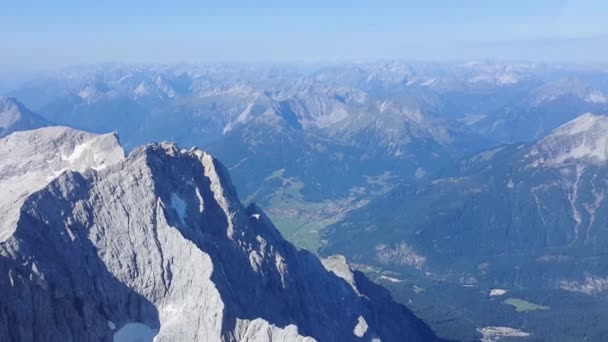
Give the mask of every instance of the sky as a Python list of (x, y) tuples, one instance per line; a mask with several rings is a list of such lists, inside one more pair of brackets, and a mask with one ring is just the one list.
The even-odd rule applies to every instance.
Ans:
[(43, 1), (20, 0), (3, 3), (0, 13), (0, 71), (17, 73), (21, 70), (53, 68), (77, 64), (90, 64), (110, 62), (127, 63), (275, 62), (324, 62), (353, 60), (357, 61), (394, 59), (435, 61), (479, 59), (565, 61), (608, 61), (608, 1), (579, 0), (439, 1), (434, 0), (416, 1), (315, 1), (151, 1), (69, 1), (65, 0)]

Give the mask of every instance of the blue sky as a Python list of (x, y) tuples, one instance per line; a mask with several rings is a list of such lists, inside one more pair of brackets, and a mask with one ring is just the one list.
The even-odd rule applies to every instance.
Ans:
[(608, 56), (608, 1), (542, 1), (490, 1), (270, 1), (34, 1), (23, 0), (4, 3), (0, 12), (0, 67), (17, 69), (58, 67), (68, 65), (106, 62), (151, 63), (242, 61), (301, 62), (389, 59), (434, 60), (492, 59), (606, 61)]

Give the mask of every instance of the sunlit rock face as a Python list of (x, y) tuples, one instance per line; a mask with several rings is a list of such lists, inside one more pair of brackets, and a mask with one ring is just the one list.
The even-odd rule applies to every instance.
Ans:
[(394, 303), (386, 291), (357, 272), (350, 272), (344, 261), (336, 263), (340, 276), (325, 268), (313, 254), (296, 249), (282, 238), (265, 214), (257, 206), (242, 207), (225, 169), (214, 157), (198, 149), (180, 150), (173, 144), (152, 144), (137, 148), (126, 158), (114, 134), (96, 135), (65, 128), (54, 127), (13, 134), (0, 141), (0, 179), (4, 220), (1, 225), (0, 262), (0, 337), (15, 341), (125, 341), (133, 339), (163, 341), (382, 341), (435, 341), (433, 333), (404, 307)]

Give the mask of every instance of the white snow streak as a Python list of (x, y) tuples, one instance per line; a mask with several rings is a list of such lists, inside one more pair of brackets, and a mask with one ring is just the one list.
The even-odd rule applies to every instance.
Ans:
[(81, 143), (83, 144), (76, 145), (74, 148), (73, 152), (68, 156), (62, 154), (61, 157), (62, 160), (67, 161), (71, 163), (75, 161), (81, 156), (82, 152), (88, 148), (89, 144), (87, 143)]

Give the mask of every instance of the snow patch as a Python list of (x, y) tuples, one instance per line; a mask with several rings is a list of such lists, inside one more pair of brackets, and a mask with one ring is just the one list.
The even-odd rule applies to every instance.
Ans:
[(355, 326), (353, 332), (355, 336), (359, 337), (363, 337), (367, 331), (368, 329), (368, 325), (365, 319), (361, 316), (359, 316), (357, 325)]
[(75, 161), (81, 156), (82, 152), (88, 148), (89, 144), (87, 143), (81, 143), (83, 144), (76, 145), (74, 148), (73, 152), (68, 156), (62, 154), (61, 157), (62, 160), (71, 163)]
[(256, 236), (256, 241), (260, 244), (259, 249), (261, 255), (265, 255), (266, 253), (266, 249), (267, 243), (265, 239), (259, 235)]
[(255, 220), (259, 220), (261, 216), (259, 213), (255, 213), (251, 215), (251, 217), (257, 219)]
[(386, 276), (387, 275), (382, 275), (378, 278), (391, 282), (396, 283), (402, 282), (403, 280), (392, 277)]
[(108, 167), (106, 166), (108, 165), (106, 165), (102, 163), (102, 164), (97, 166), (93, 166), (92, 169), (96, 171), (100, 171)]
[(195, 187), (195, 193), (197, 198), (199, 202), (199, 213), (203, 213), (204, 209), (204, 201), (202, 196), (198, 187)]
[(257, 251), (254, 250), (249, 253), (249, 259), (250, 265), (255, 272), (259, 272), (260, 270), (263, 259), (262, 258)]
[(128, 323), (123, 326), (114, 334), (113, 339), (114, 342), (154, 342), (154, 337), (158, 334), (157, 330), (151, 328), (144, 324), (139, 322), (133, 323)]
[(491, 289), (490, 292), (490, 296), (501, 296), (506, 294), (507, 292), (507, 290), (503, 289)]
[(478, 328), (477, 331), (482, 334), (481, 342), (495, 342), (500, 340), (504, 337), (527, 337), (531, 336), (531, 334), (515, 328), (508, 327), (488, 326), (489, 327)]

